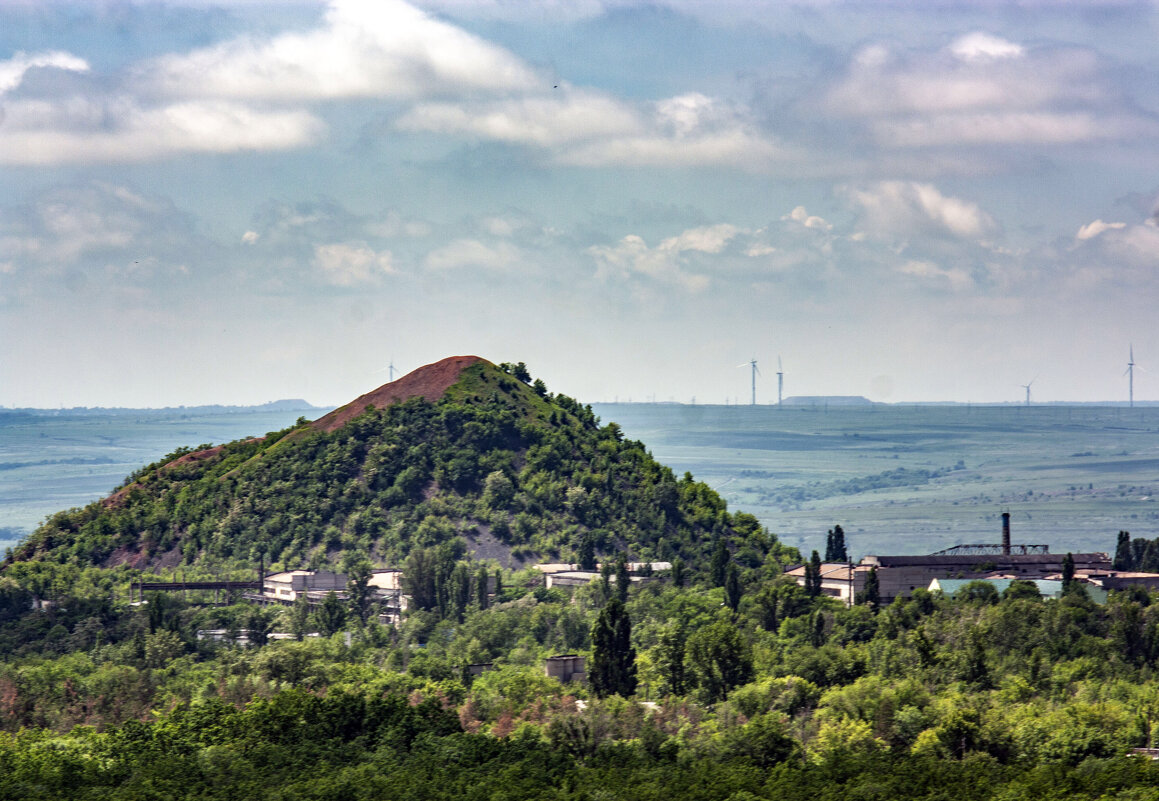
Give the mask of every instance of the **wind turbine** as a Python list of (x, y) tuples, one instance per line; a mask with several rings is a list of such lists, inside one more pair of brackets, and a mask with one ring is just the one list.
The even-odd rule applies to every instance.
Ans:
[(1030, 388), (1034, 382), (1037, 378), (1037, 375), (1032, 381), (1025, 385), (1019, 385), (1026, 390), (1026, 397), (1025, 406), (1031, 406), (1030, 396), (1031, 398)]
[(782, 357), (778, 356), (778, 370), (777, 374), (778, 382), (778, 406), (782, 405), (783, 378), (784, 374), (781, 358)]
[(392, 358), (387, 368), (388, 370), (388, 378), (389, 382), (393, 382), (395, 379), (395, 375), (396, 369), (393, 364), (393, 360)]
[(1129, 406), (1133, 409), (1133, 372), (1136, 365), (1135, 364), (1133, 358), (1133, 344), (1130, 344), (1129, 360), (1125, 374), (1129, 379)]
[(752, 374), (752, 386), (751, 405), (756, 405), (756, 394), (755, 381), (756, 377), (759, 373), (759, 370), (757, 366), (757, 361), (754, 356), (748, 363), (743, 363), (737, 366), (738, 367), (751, 366)]

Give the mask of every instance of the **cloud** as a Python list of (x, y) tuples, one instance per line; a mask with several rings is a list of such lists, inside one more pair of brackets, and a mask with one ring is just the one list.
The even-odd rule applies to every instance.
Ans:
[(907, 237), (921, 234), (975, 240), (995, 234), (999, 228), (993, 218), (972, 202), (944, 195), (932, 184), (907, 181), (883, 181), (864, 187), (843, 189), (845, 196), (862, 211), (861, 227), (872, 234), (883, 234)]
[(400, 130), (474, 136), (492, 140), (550, 148), (555, 148), (578, 141), (632, 134), (643, 130), (644, 122), (634, 111), (619, 101), (597, 92), (565, 90), (553, 96), (533, 96), (486, 103), (431, 103), (419, 105), (402, 116), (396, 125)]
[(722, 165), (764, 168), (771, 162), (788, 158), (788, 152), (756, 127), (745, 109), (696, 92), (636, 106), (602, 93), (565, 87), (551, 94), (480, 102), (419, 104), (396, 122), (399, 130), (470, 136), (544, 149), (559, 163), (577, 166), (679, 166)]
[(1107, 223), (1097, 218), (1095, 221), (1081, 227), (1075, 236), (1076, 240), (1083, 241), (1094, 238), (1109, 230), (1119, 230), (1125, 228), (1126, 224), (1122, 222)]
[(932, 262), (917, 260), (908, 260), (896, 268), (898, 273), (917, 278), (932, 286), (942, 288), (948, 288), (956, 292), (972, 288), (975, 282), (969, 272), (961, 268), (944, 268)]
[(511, 53), (398, 0), (333, 0), (320, 28), (302, 33), (284, 33), (265, 40), (244, 37), (182, 55), (171, 55), (154, 61), (140, 70), (140, 79), (156, 91), (180, 97), (211, 97), (240, 99), (289, 100), (370, 97), (421, 97), (449, 92), (508, 90), (525, 88), (538, 82), (533, 72)]
[(587, 250), (598, 262), (600, 276), (613, 275), (625, 279), (635, 275), (642, 275), (654, 280), (679, 286), (691, 292), (703, 291), (709, 284), (709, 276), (688, 271), (690, 267), (685, 254), (720, 254), (743, 230), (733, 225), (723, 223), (689, 229), (675, 236), (664, 239), (656, 248), (649, 248), (643, 238), (635, 234), (626, 236), (613, 246), (593, 246)]
[(40, 53), (28, 54), (19, 51), (11, 58), (0, 62), (0, 95), (17, 88), (22, 82), (27, 71), (36, 68), (52, 68), (75, 72), (88, 72), (91, 68), (86, 61), (69, 53), (60, 51), (49, 51)]
[(945, 49), (898, 51), (876, 43), (855, 54), (845, 75), (825, 92), (821, 107), (833, 117), (863, 121), (878, 144), (892, 148), (922, 148), (961, 145), (1073, 144), (1116, 140), (1129, 141), (1159, 133), (1157, 122), (1126, 105), (1107, 74), (1110, 69), (1091, 51), (1073, 47), (1040, 47), (1032, 48), (980, 31), (957, 38)]
[(801, 225), (805, 227), (827, 231), (831, 230), (833, 226), (823, 218), (815, 215), (809, 215), (804, 206), (797, 206), (789, 214), (782, 217), (781, 220), (786, 222), (790, 221)]
[(322, 245), (317, 245), (314, 250), (314, 265), (328, 282), (336, 286), (349, 287), (376, 283), (382, 276), (393, 274), (392, 254), (388, 251), (375, 251), (364, 243), (334, 243)]
[(964, 61), (980, 61), (1019, 58), (1025, 54), (1025, 50), (1022, 45), (1007, 40), (984, 32), (975, 32), (958, 38), (951, 44), (950, 49), (954, 56)]
[(459, 239), (428, 253), (423, 264), (428, 270), (439, 271), (476, 268), (492, 271), (507, 271), (519, 262), (519, 250), (506, 241), (492, 246), (475, 239)]
[(142, 162), (187, 152), (227, 152), (277, 150), (300, 147), (318, 140), (324, 128), (320, 120), (305, 111), (257, 109), (222, 101), (187, 101), (156, 107), (142, 107), (129, 97), (96, 100), (74, 97), (52, 103), (41, 101), (23, 101), (7, 104), (4, 124), (0, 129), (0, 165), (55, 165), (96, 161), (120, 163)]
[(248, 229), (243, 235), (241, 240), (243, 244), (251, 245), (257, 243), (261, 235), (257, 232)]

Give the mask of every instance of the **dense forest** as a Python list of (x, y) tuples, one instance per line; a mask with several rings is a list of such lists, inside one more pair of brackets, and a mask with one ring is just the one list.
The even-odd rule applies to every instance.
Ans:
[[(0, 798), (25, 799), (462, 799), (1063, 799), (1150, 799), (1159, 797), (1159, 766), (1131, 750), (1155, 745), (1159, 710), (1159, 594), (1135, 588), (1098, 605), (1073, 581), (1061, 599), (1041, 598), (1034, 583), (1015, 582), (1001, 595), (987, 582), (970, 583), (952, 599), (922, 590), (882, 607), (869, 592), (850, 608), (783, 575), (801, 556), (690, 476), (678, 479), (586, 408), (533, 382), (520, 365), (483, 365), (434, 402), (418, 398), (366, 411), (332, 433), (303, 425), (257, 440), (175, 455), (136, 473), (110, 501), (57, 515), (5, 563), (0, 577)], [(146, 576), (246, 567), (257, 553), (282, 564), (342, 567), (351, 576), (346, 598), (277, 608), (159, 591), (130, 604), (129, 583)], [(602, 563), (598, 579), (583, 587), (547, 589), (538, 571), (484, 555), (477, 544), (490, 537), (512, 549)], [(382, 626), (359, 583), (374, 560), (402, 565), (413, 604), (398, 627)], [(584, 657), (588, 680), (567, 684), (545, 674), (545, 659), (560, 653)], [(1125, 566), (1147, 565), (1159, 546), (1121, 533), (1117, 557)], [(643, 583), (630, 581), (627, 558), (671, 558), (672, 566)], [(829, 551), (847, 550), (843, 528), (830, 531)], [(140, 565), (114, 555), (142, 554)]]
[[(485, 798), (1154, 798), (1159, 769), (1129, 750), (1153, 744), (1159, 697), (1153, 676), (1159, 653), (1159, 595), (1115, 592), (1105, 607), (1092, 603), (1077, 584), (1062, 600), (1041, 599), (1032, 584), (1015, 583), (1001, 596), (982, 582), (951, 600), (921, 591), (878, 610), (869, 603), (848, 608), (786, 580), (776, 560), (745, 568), (729, 558), (719, 587), (708, 570), (696, 583), (621, 584), (611, 563), (600, 580), (571, 591), (543, 589), (528, 572), (504, 572), (498, 594), (476, 596), (461, 610), (416, 610), (396, 629), (362, 622), (352, 604), (267, 610), (241, 603), (204, 607), (159, 592), (139, 607), (113, 603), (109, 591), (119, 571), (46, 563), (13, 565), (0, 582), (0, 798), (438, 798), (460, 796)], [(544, 674), (544, 657), (573, 652), (588, 657), (588, 684), (564, 684)], [(30, 611), (36, 583), (58, 585), (56, 603)], [(223, 641), (197, 639), (206, 627), (226, 631)]]

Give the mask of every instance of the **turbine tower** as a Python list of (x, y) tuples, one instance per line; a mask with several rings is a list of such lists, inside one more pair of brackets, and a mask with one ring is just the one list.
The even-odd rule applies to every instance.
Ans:
[(1135, 365), (1133, 357), (1133, 344), (1130, 344), (1129, 359), (1126, 370), (1124, 374), (1128, 376), (1129, 380), (1129, 406), (1133, 409), (1133, 371), (1136, 365)]
[(783, 381), (783, 377), (784, 375), (782, 362), (780, 356), (778, 356), (778, 370), (777, 374), (778, 382), (778, 406), (782, 405)]
[(737, 366), (738, 367), (751, 366), (752, 376), (752, 384), (751, 405), (756, 405), (756, 378), (759, 374), (759, 370), (757, 366), (757, 361), (754, 356), (748, 363), (743, 363)]
[(1035, 378), (1030, 382), (1026, 385), (1019, 385), (1026, 390), (1026, 396), (1025, 405), (1030, 407), (1031, 403), (1030, 396), (1031, 398), (1030, 388), (1034, 382)]
[(393, 358), (388, 365), (388, 377), (390, 382), (393, 382), (396, 370), (395, 366), (393, 364)]

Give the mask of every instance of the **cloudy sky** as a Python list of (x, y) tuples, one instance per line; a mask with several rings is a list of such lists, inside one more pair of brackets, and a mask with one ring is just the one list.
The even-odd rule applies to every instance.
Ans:
[(748, 359), (760, 362), (759, 401), (776, 399), (776, 359), (783, 359), (786, 394), (864, 395), (880, 401), (1014, 401), (1032, 379), (1035, 400), (1125, 400), (1128, 351), (1150, 372), (1136, 374), (1136, 398), (1159, 399), (1159, 11), (1154, 2), (753, 2), (569, 0), (334, 0), (328, 3), (0, 1), (0, 406), (253, 404), (287, 396), (336, 405), (386, 381), (389, 363), (404, 371), (455, 353), (524, 362), (552, 388), (586, 401), (749, 399)]

